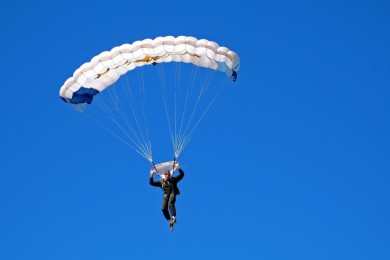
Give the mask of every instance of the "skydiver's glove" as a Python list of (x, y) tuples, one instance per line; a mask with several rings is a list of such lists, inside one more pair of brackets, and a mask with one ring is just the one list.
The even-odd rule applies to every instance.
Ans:
[(175, 163), (175, 167), (178, 169), (180, 169), (179, 161), (178, 163), (177, 160)]

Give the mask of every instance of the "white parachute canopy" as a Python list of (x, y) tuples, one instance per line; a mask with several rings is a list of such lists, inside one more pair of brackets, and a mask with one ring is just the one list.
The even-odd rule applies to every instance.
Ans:
[[(108, 131), (151, 162), (153, 161), (152, 150), (152, 143), (150, 137), (151, 129), (162, 129), (161, 125), (150, 127), (151, 118), (160, 116), (154, 116), (154, 110), (164, 111), (174, 151), (174, 158), (178, 158), (180, 154), (191, 138), (193, 132), (213, 103), (221, 89), (213, 86), (212, 81), (216, 71), (223, 72), (235, 82), (237, 78), (237, 72), (240, 66), (239, 55), (225, 47), (220, 47), (217, 43), (204, 39), (199, 40), (190, 36), (166, 36), (134, 42), (130, 44), (124, 44), (101, 53), (79, 67), (60, 89), (60, 96), (65, 102), (75, 104), (79, 110), (81, 105), (95, 103), (107, 114), (116, 131), (104, 126)], [(159, 79), (160, 85), (150, 81), (153, 77), (148, 74), (149, 69), (159, 73), (154, 78)], [(206, 77), (202, 76), (203, 71), (213, 72)], [(170, 84), (168, 79), (175, 79)], [(158, 106), (159, 99), (163, 104)], [(106, 99), (98, 99), (106, 95)], [(188, 76), (182, 76), (187, 72)], [(155, 95), (159, 92), (159, 98)], [(135, 76), (134, 80), (129, 78)]]

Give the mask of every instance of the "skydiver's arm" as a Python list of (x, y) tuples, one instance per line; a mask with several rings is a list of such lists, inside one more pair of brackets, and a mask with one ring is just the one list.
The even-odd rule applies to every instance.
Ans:
[(161, 187), (161, 183), (158, 181), (157, 182), (153, 180), (154, 169), (152, 168), (150, 171), (150, 177), (149, 184), (156, 187)]
[(153, 176), (151, 176), (149, 182), (150, 185), (153, 186), (157, 187), (161, 187), (161, 182), (159, 181), (155, 181), (153, 180)]
[(184, 171), (180, 168), (178, 168), (179, 174), (177, 177), (175, 177), (177, 181), (178, 182), (182, 180), (184, 176)]

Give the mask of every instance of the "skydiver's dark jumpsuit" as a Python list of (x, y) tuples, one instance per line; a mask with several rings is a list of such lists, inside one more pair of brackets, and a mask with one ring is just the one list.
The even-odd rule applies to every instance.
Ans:
[[(161, 179), (160, 181), (154, 181), (152, 176), (149, 181), (150, 185), (162, 188), (164, 193), (162, 203), (162, 211), (164, 215), (164, 217), (168, 220), (170, 220), (170, 216), (169, 212), (170, 212), (172, 216), (176, 217), (176, 207), (175, 209), (176, 195), (177, 195), (181, 194), (177, 186), (178, 182), (183, 179), (184, 175), (184, 171), (182, 169), (178, 169), (179, 173), (180, 174), (176, 177), (172, 177), (168, 180)], [(169, 205), (169, 211), (168, 212), (168, 207)]]

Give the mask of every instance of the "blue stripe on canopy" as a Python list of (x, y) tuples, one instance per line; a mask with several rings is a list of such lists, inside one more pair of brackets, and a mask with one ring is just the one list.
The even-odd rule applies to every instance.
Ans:
[(98, 94), (100, 92), (99, 91), (93, 88), (89, 88), (81, 87), (80, 89), (75, 92), (74, 91), (71, 99), (61, 98), (63, 100), (66, 102), (74, 104), (91, 104), (94, 96)]

